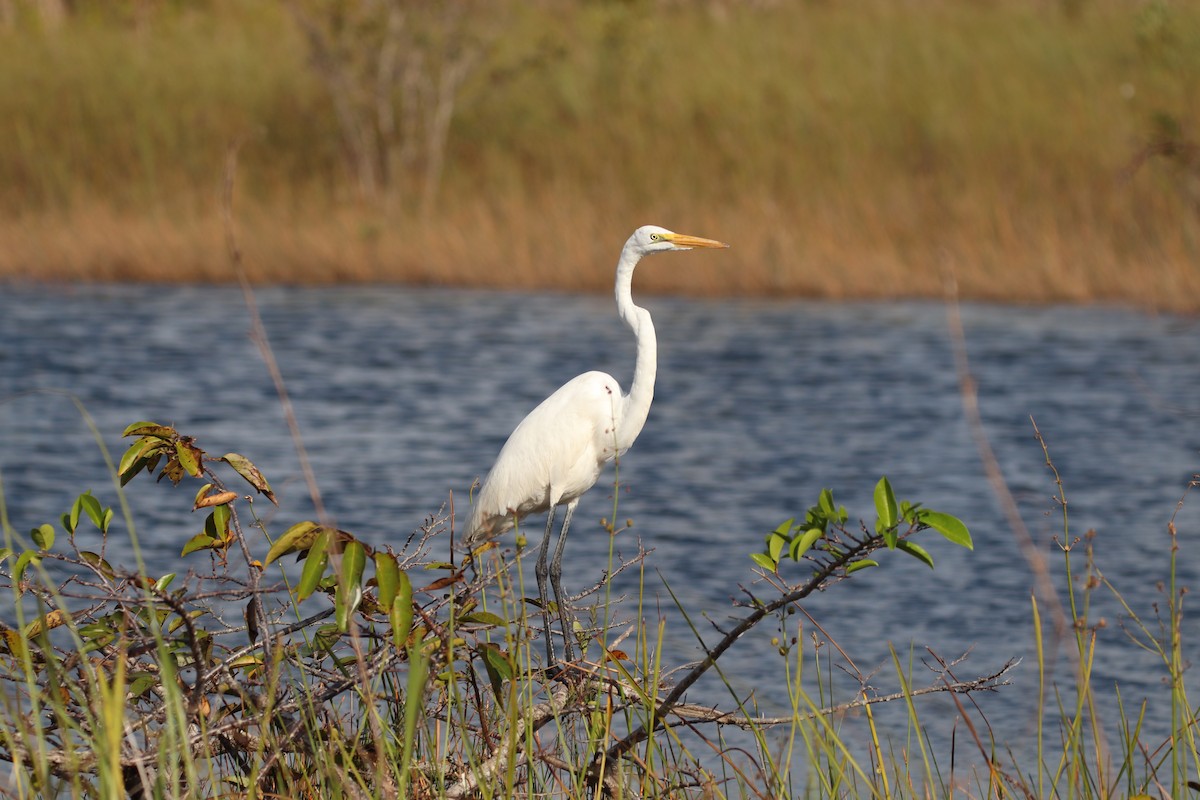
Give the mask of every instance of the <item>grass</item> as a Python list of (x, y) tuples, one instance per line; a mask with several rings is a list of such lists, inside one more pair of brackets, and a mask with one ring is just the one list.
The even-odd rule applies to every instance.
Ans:
[[(1200, 11), (1192, 4), (1096, 2), (1058, 5), (1010, 0), (1000, 3), (686, 5), (652, 4), (488, 5), (463, 17), (410, 15), (436, 37), (419, 78), (434, 81), (456, 47), (477, 53), (454, 96), (442, 163), (431, 139), (395, 140), (398, 166), (383, 184), (366, 193), (321, 73), (311, 67), (309, 43), (284, 4), (215, 2), (200, 6), (147, 5), (142, 12), (91, 10), (51, 30), (32, 31), (34, 15), (1, 33), (0, 72), (13, 77), (0, 90), (0, 191), (0, 275), (33, 279), (233, 280), (222, 263), (217, 188), (228, 148), (242, 141), (239, 191), (251, 274), (259, 282), (397, 281), (465, 285), (607, 289), (614, 253), (630, 229), (648, 220), (732, 242), (734, 266), (699, 264), (686, 273), (647, 271), (644, 289), (686, 293), (882, 297), (938, 295), (949, 271), (967, 298), (1026, 301), (1119, 301), (1184, 311), (1200, 307), (1196, 80), (1200, 75)], [(342, 61), (353, 82), (344, 92), (383, 151), (389, 141), (366, 97), (372, 64)], [(436, 117), (433, 97), (397, 90), (388, 107), (421, 126)], [(381, 23), (368, 17), (338, 40), (369, 61)]]
[[(349, 533), (309, 521), (275, 531), (262, 507), (276, 499), (267, 478), (236, 452), (217, 458), (176, 428), (140, 422), (128, 426), (129, 450), (112, 459), (85, 408), (76, 403), (109, 465), (112, 490), (79, 496), (56, 523), (9, 519), (0, 482), (0, 584), (14, 603), (0, 630), (0, 759), (15, 766), (0, 795), (12, 797), (196, 797), (457, 798), (478, 796), (587, 798), (946, 797), (1184, 798), (1200, 788), (1200, 745), (1185, 681), (1185, 587), (1177, 579), (1181, 541), (1171, 520), (1164, 542), (1161, 599), (1149, 616), (1132, 607), (1096, 567), (1094, 536), (1072, 531), (1065, 489), (1043, 442), (1062, 513), (1062, 571), (1031, 601), (1040, 691), (1036, 745), (1000, 740), (972, 695), (1004, 691), (1010, 664), (970, 678), (963, 660), (891, 650), (892, 669), (861, 670), (837, 637), (845, 615), (822, 623), (804, 610), (815, 591), (838, 592), (845, 581), (886, 580), (889, 560), (906, 554), (932, 566), (944, 542), (972, 546), (966, 527), (954, 518), (900, 499), (885, 478), (874, 489), (874, 518), (855, 519), (825, 490), (810, 508), (768, 533), (762, 550), (748, 555), (731, 616), (699, 621), (675, 603), (704, 656), (698, 663), (671, 664), (663, 645), (669, 632), (647, 607), (648, 552), (611, 553), (576, 606), (581, 657), (547, 670), (539, 618), (545, 604), (525, 593), (528, 547), (518, 529), (514, 548), (491, 545), (472, 553), (470, 566), (453, 546), (454, 518), (432, 518), (397, 549), (371, 549)], [(141, 562), (137, 528), (124, 497), (152, 478), (176, 484), (181, 513), (204, 516), (203, 531), (184, 543), (176, 572), (153, 573)], [(1092, 603), (1097, 592), (1111, 593), (1121, 606), (1120, 623), (1135, 643), (1161, 660), (1161, 693), (1126, 704), (1118, 680), (1114, 706), (1092, 667), (1104, 658)], [(754, 688), (725, 671), (727, 653), (745, 646), (755, 632), (772, 636), (778, 662), (761, 664)], [(684, 694), (703, 679), (729, 691), (728, 707), (715, 710), (684, 703)], [(641, 575), (636, 603), (611, 600), (608, 578), (631, 569)], [(104, 557), (115, 536), (129, 536), (138, 567), (111, 565)], [(782, 716), (765, 718), (755, 702), (769, 690), (786, 700)], [(950, 702), (957, 737), (935, 742), (929, 714), (942, 729)], [(1171, 717), (1146, 726), (1146, 707), (1165, 698)], [(974, 382), (963, 379), (963, 400), (970, 409)], [(105, 506), (115, 496), (123, 514)]]
[[(343, 532), (341, 566), (324, 557), (319, 526), (271, 533), (254, 505), (272, 497), (266, 479), (237, 458), (216, 459), (173, 429), (138, 422), (128, 430), (134, 444), (114, 469), (114, 490), (143, 472), (180, 480), (185, 512), (194, 495), (218, 538), (181, 557), (187, 575), (115, 568), (77, 544), (123, 533), (138, 541), (133, 519), (120, 520), (98, 498), (83, 494), (59, 521), (20, 536), (0, 505), (5, 536), (0, 569), (14, 603), (15, 623), (0, 630), (0, 758), (19, 765), (0, 794), (6, 797), (203, 797), (454, 798), (474, 796), (593, 798), (1189, 797), (1200, 788), (1200, 753), (1182, 653), (1189, 629), (1176, 572), (1181, 544), (1172, 522), (1163, 545), (1162, 601), (1152, 618), (1139, 615), (1095, 566), (1095, 537), (1072, 534), (1060, 480), (1063, 620), (1049, 619), (1043, 599), (1033, 598), (1032, 615), (1043, 704), (1036, 723), (1037, 746), (998, 740), (971, 693), (1007, 690), (1002, 671), (964, 680), (964, 663), (892, 650), (892, 669), (864, 674), (837, 641), (837, 630), (805, 615), (804, 599), (816, 591), (838, 591), (841, 580), (876, 580), (865, 559), (880, 559), (879, 578), (886, 580), (889, 535), (904, 552), (935, 518), (915, 516), (881, 481), (875, 511), (899, 524), (871, 534), (825, 493), (798, 523), (785, 522), (753, 559), (763, 568), (741, 608), (714, 633), (678, 608), (709, 656), (699, 666), (663, 663), (665, 628), (645, 619), (646, 551), (609, 559), (608, 571), (640, 570), (642, 590), (633, 612), (597, 593), (580, 608), (583, 654), (555, 678), (545, 673), (537, 607), (523, 594), (525, 547), (479, 551), (476, 577), (446, 557), (448, 519), (433, 519), (398, 551), (374, 551), (372, 582), (350, 565), (356, 541)], [(1128, 706), (1118, 687), (1112, 702), (1093, 677), (1103, 621), (1089, 617), (1095, 593), (1110, 593), (1123, 607), (1122, 625), (1138, 644), (1161, 659), (1161, 695), (1172, 709), (1167, 739), (1143, 730), (1147, 699)], [(765, 718), (723, 672), (720, 658), (759, 625), (777, 628), (775, 677), (791, 708), (783, 717)], [(935, 744), (925, 726), (929, 694), (951, 698), (963, 728), (959, 743)], [(730, 691), (729, 707), (718, 712), (672, 701), (706, 672)], [(792, 549), (814, 526), (822, 532), (807, 551)], [(423, 585), (387, 578), (388, 562)], [(284, 571), (280, 556), (299, 551), (303, 564)], [(227, 492), (245, 479), (258, 499)], [(966, 534), (950, 525), (944, 533), (954, 542)], [(229, 610), (244, 609), (248, 630)]]

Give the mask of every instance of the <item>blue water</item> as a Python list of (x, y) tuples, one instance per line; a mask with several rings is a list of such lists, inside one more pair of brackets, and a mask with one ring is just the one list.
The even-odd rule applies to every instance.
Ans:
[[(1003, 690), (979, 698), (981, 712), (997, 735), (1019, 749), (1027, 742), (1037, 700), (1030, 603), (1034, 580), (987, 478), (963, 411), (944, 306), (927, 302), (859, 303), (647, 298), (659, 334), (660, 366), (655, 404), (641, 438), (621, 462), (618, 518), (635, 521), (617, 547), (631, 553), (637, 536), (651, 549), (647, 621), (668, 617), (667, 664), (693, 660), (699, 651), (662, 584), (665, 579), (710, 643), (717, 638), (703, 615), (723, 625), (743, 587), (769, 598), (747, 556), (778, 523), (803, 511), (828, 486), (854, 516), (870, 517), (872, 487), (886, 473), (899, 495), (960, 516), (974, 533), (974, 553), (926, 535), (936, 571), (899, 554), (809, 600), (804, 607), (881, 693), (896, 690), (888, 646), (928, 659), (926, 646), (948, 660), (972, 652), (954, 671), (961, 678), (992, 672), (1012, 656), (1026, 659)], [(461, 514), (471, 482), (484, 474), (509, 431), (539, 400), (579, 371), (602, 368), (629, 384), (634, 344), (607, 296), (495, 293), (390, 287), (260, 289), (257, 296), (267, 333), (290, 392), (325, 505), (339, 526), (371, 542), (400, 545), (425, 519), (448, 513), (451, 493)], [(1024, 308), (966, 305), (961, 312), (986, 435), (1023, 518), (1064, 593), (1060, 543), (1095, 529), (1095, 562), (1137, 613), (1152, 623), (1167, 572), (1168, 522), (1200, 462), (1200, 327), (1194, 319), (1113, 308)], [(213, 287), (80, 285), (0, 288), (0, 470), (8, 519), (18, 531), (55, 520), (85, 488), (115, 506), (115, 495), (98, 448), (72, 397), (90, 414), (115, 458), (123, 451), (120, 430), (140, 418), (178, 426), (212, 454), (241, 451), (266, 472), (282, 502), (268, 522), (274, 532), (313, 513), (275, 389), (249, 333), (249, 317), (239, 290)], [(1149, 697), (1149, 730), (1159, 736), (1169, 717), (1161, 662), (1128, 640), (1119, 603), (1099, 592), (1089, 619), (1104, 619), (1095, 668), (1100, 688), (1118, 680), (1127, 705)], [(189, 509), (192, 492), (139, 479), (128, 488), (151, 572), (180, 571), (179, 550), (202, 523)], [(766, 630), (747, 636), (722, 663), (735, 688), (769, 712), (784, 712), (781, 662)], [(565, 583), (579, 588), (596, 580), (609, 550), (597, 520), (613, 515), (611, 470), (581, 503), (572, 532)], [(1200, 498), (1190, 496), (1178, 515), (1180, 583), (1195, 587), (1200, 566)], [(920, 706), (937, 742), (945, 742), (956, 723), (953, 702), (939, 695)], [(1061, 507), (1030, 417), (1039, 426), (1066, 489), (1070, 528), (1065, 537)], [(689, 698), (730, 707), (728, 692), (710, 677)], [(894, 732), (903, 731), (904, 711), (895, 703), (880, 718)], [(109, 560), (130, 563), (127, 544), (109, 542)], [(626, 573), (616, 588), (636, 596), (636, 578)], [(1056, 679), (1069, 686), (1069, 661), (1061, 659)], [(916, 686), (932, 680), (917, 663)], [(1115, 725), (1115, 706), (1101, 711)]]

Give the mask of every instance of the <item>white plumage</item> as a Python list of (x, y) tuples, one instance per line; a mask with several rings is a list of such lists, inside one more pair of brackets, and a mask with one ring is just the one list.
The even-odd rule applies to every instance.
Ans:
[(556, 506), (566, 506), (563, 528), (549, 572), (566, 637), (566, 612), (559, 585), (562, 553), (570, 520), (580, 496), (596, 483), (605, 464), (629, 448), (643, 428), (652, 402), (657, 366), (656, 336), (649, 312), (633, 303), (631, 286), (634, 269), (646, 254), (699, 247), (728, 247), (720, 242), (673, 232), (655, 225), (638, 228), (625, 243), (616, 268), (615, 292), (619, 316), (630, 326), (638, 342), (634, 377), (628, 394), (622, 394), (619, 383), (610, 375), (593, 370), (571, 379), (530, 412), (512, 432), (479, 490), (463, 539), (471, 549), (505, 532), (530, 513), (549, 512), (536, 572), (542, 597), (545, 602), (546, 559)]

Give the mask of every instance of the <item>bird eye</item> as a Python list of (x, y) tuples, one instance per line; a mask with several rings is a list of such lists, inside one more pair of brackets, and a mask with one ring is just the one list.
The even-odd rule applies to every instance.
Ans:
[(652, 241), (658, 241), (660, 238), (659, 234), (653, 233), (649, 236)]

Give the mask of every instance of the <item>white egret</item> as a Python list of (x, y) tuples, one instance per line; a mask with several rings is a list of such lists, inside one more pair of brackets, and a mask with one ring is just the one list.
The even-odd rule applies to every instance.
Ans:
[[(545, 615), (548, 658), (553, 660), (545, 582), (548, 575), (557, 603), (567, 659), (571, 659), (567, 604), (561, 590), (561, 562), (568, 529), (580, 497), (596, 483), (604, 465), (626, 451), (641, 432), (651, 406), (657, 367), (657, 346), (655, 330), (649, 312), (633, 303), (631, 287), (635, 267), (647, 254), (696, 248), (723, 248), (729, 246), (718, 241), (677, 233), (655, 225), (638, 228), (625, 243), (616, 266), (615, 293), (618, 312), (637, 338), (637, 352), (633, 381), (628, 394), (622, 394), (619, 383), (609, 374), (592, 370), (570, 380), (529, 413), (512, 432), (479, 490), (463, 539), (471, 550), (509, 530), (530, 513), (549, 512), (535, 572)], [(553, 560), (547, 568), (548, 550), (557, 506), (567, 507)]]

